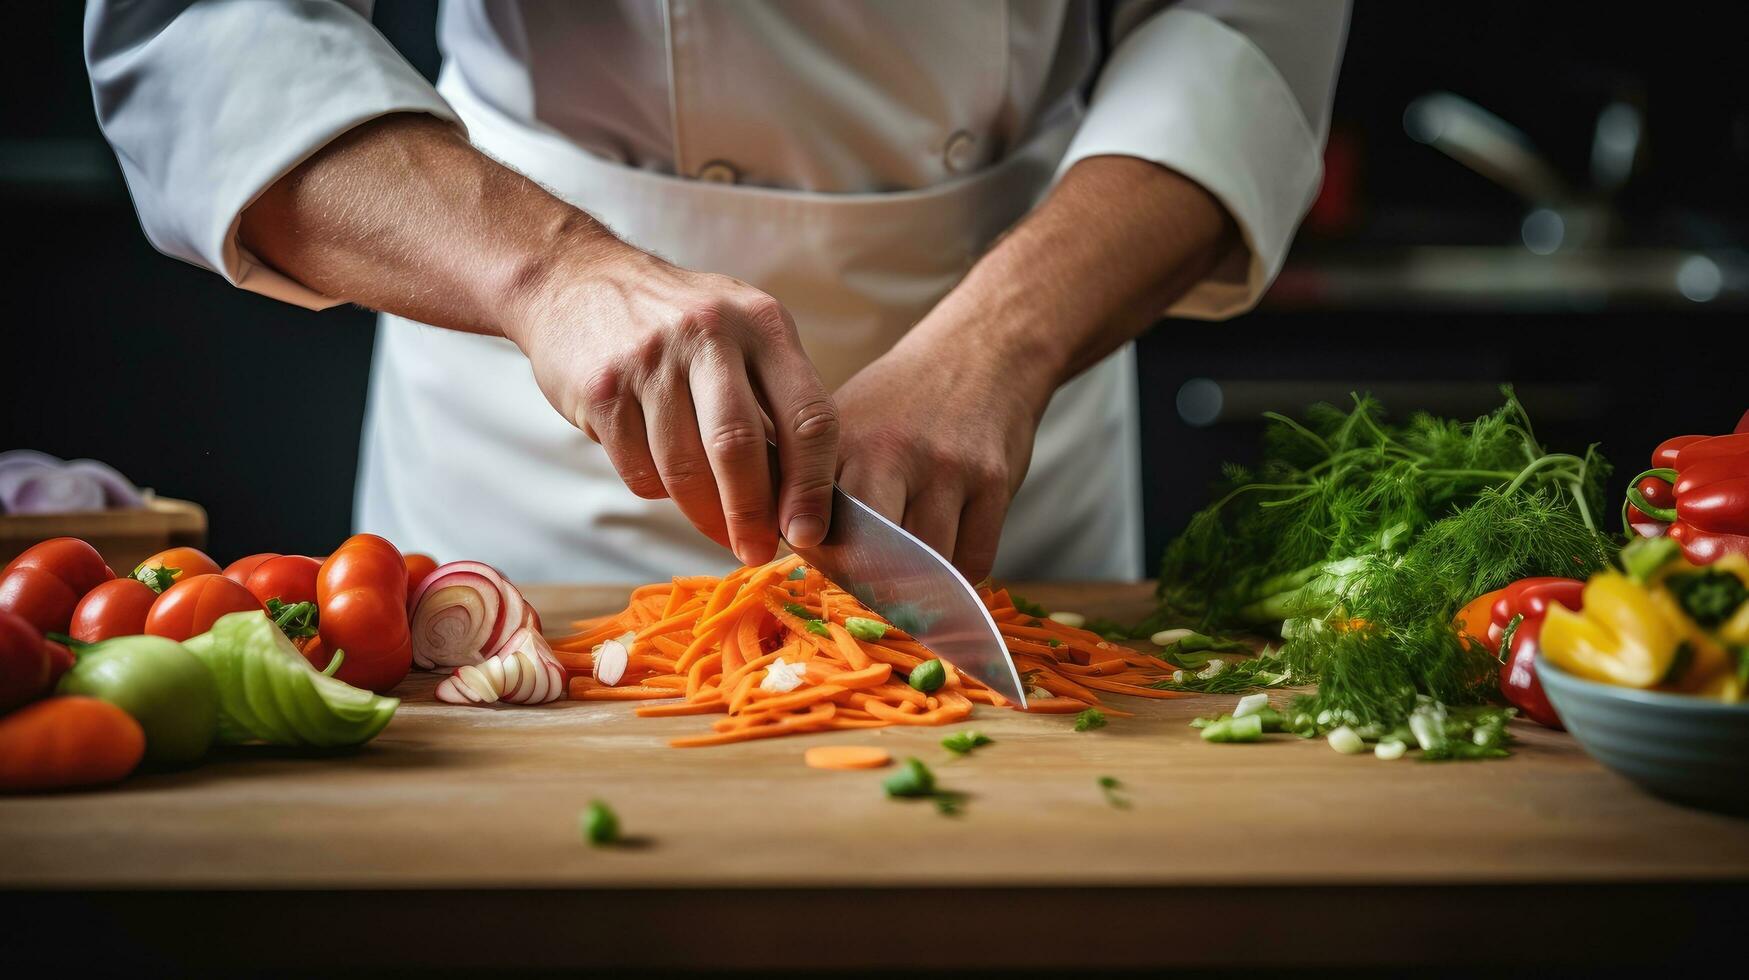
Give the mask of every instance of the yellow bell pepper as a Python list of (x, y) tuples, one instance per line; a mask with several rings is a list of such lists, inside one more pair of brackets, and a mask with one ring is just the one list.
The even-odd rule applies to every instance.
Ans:
[(1582, 678), (1636, 688), (1650, 688), (1665, 681), (1683, 638), (1677, 624), (1671, 621), (1646, 589), (1616, 571), (1603, 571), (1590, 578), (1583, 592), (1583, 611), (1575, 613), (1551, 604), (1545, 617), (1540, 638), (1542, 655), (1562, 669)]

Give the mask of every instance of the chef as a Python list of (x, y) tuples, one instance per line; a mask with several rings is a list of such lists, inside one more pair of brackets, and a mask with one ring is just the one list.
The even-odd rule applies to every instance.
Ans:
[(357, 491), (356, 523), (420, 551), (490, 560), (518, 580), (645, 580), (769, 559), (780, 539), (811, 546), (825, 534), (832, 480), (928, 542), (971, 577), (1134, 579), (1143, 569), (1134, 338), (1161, 315), (1221, 319), (1249, 309), (1272, 279), (1315, 192), (1348, 14), (1347, 0), (954, 0), (603, 0), (449, 0), (440, 9), (443, 68), (433, 88), (370, 25), (370, 1), (202, 2), (92, 0), (84, 40), (97, 111), (152, 244), (244, 288), (316, 310), (349, 301), (380, 311)]

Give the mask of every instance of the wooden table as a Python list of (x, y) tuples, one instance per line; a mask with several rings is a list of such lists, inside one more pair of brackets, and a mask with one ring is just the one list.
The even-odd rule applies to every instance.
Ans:
[[(1193, 716), (1231, 709), (1232, 696), (1132, 704), (1138, 716), (1078, 735), (1065, 717), (980, 709), (971, 725), (996, 741), (968, 759), (949, 759), (937, 729), (837, 733), (688, 751), (666, 748), (668, 737), (704, 728), (706, 718), (637, 719), (628, 705), (564, 702), (543, 708), (479, 709), (436, 704), (431, 676), (412, 677), (396, 721), (366, 749), (336, 756), (234, 748), (193, 771), (139, 776), (110, 791), (0, 800), (0, 876), (12, 938), (67, 920), (104, 941), (54, 953), (53, 961), (183, 965), (393, 966), (1086, 967), (1193, 965), (1611, 962), (1703, 956), (1734, 944), (1749, 885), (1749, 822), (1664, 804), (1598, 767), (1567, 736), (1520, 723), (1516, 756), (1496, 763), (1437, 764), (1338, 755), (1319, 740), (1209, 746), (1185, 725)], [(944, 786), (970, 794), (961, 817), (883, 797), (880, 772), (820, 772), (801, 765), (803, 747), (824, 742), (871, 743), (930, 762)], [(1131, 618), (1148, 608), (1148, 587), (1039, 586), (1020, 591), (1053, 607)], [(548, 626), (617, 606), (625, 588), (530, 588)], [(577, 816), (596, 797), (612, 803), (634, 843), (605, 851), (581, 843)], [(1112, 808), (1095, 780), (1117, 776), (1134, 805)]]

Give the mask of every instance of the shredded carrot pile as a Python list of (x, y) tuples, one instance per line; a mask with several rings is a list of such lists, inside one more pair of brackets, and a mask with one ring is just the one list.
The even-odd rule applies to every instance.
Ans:
[[(575, 622), (577, 633), (553, 644), (554, 654), (568, 671), (570, 695), (576, 699), (674, 701), (638, 706), (637, 714), (649, 717), (722, 714), (709, 733), (672, 740), (674, 747), (702, 747), (798, 733), (908, 725), (945, 725), (968, 718), (975, 704), (1009, 707), (1010, 701), (942, 661), (946, 681), (929, 694), (908, 685), (910, 672), (935, 654), (792, 556), (758, 567), (744, 567), (722, 578), (695, 576), (639, 587), (621, 613)], [(1028, 688), (1031, 712), (1074, 713), (1098, 706), (1108, 715), (1126, 714), (1103, 706), (1098, 691), (1162, 699), (1180, 695), (1147, 686), (1171, 673), (1163, 662), (1104, 640), (1096, 634), (1021, 612), (1005, 589), (981, 592)], [(595, 648), (631, 632), (625, 672), (612, 687), (593, 679)], [(845, 623), (856, 616), (883, 624), (885, 631), (876, 641), (855, 637)], [(766, 689), (767, 675), (799, 666), (806, 671), (788, 691)]]

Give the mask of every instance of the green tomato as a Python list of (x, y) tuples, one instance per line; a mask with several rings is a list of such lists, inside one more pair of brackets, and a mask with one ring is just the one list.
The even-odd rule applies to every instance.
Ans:
[(58, 686), (59, 694), (91, 696), (112, 703), (129, 714), (142, 726), (146, 739), (146, 761), (161, 765), (185, 765), (201, 759), (211, 745), (217, 728), (218, 702), (213, 676), (204, 664), (179, 643), (158, 636), (140, 635), (113, 638), (85, 648)]

